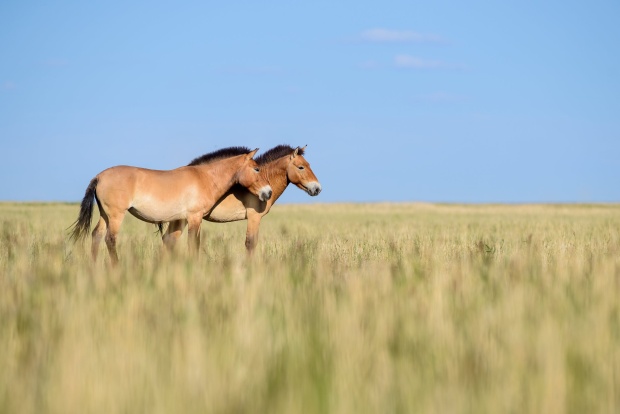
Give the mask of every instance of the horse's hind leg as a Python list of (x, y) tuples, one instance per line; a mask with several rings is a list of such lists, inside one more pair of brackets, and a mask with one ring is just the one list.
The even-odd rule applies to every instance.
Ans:
[(99, 247), (100, 243), (104, 236), (106, 232), (107, 226), (106, 221), (102, 215), (97, 224), (92, 232), (92, 238), (91, 253), (93, 261), (96, 261)]
[(124, 211), (113, 214), (108, 214), (108, 218), (107, 223), (108, 226), (105, 238), (106, 243), (111, 260), (113, 265), (116, 265), (118, 262), (118, 256), (116, 248), (117, 236), (119, 232), (125, 213)]

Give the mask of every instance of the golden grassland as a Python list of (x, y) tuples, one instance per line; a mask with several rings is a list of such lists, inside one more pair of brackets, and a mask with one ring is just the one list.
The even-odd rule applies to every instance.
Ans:
[(240, 413), (587, 413), (620, 412), (620, 205), (451, 205), (395, 204), (277, 205), (263, 221), (256, 257), (247, 261), (244, 250), (245, 222), (226, 224), (204, 223), (200, 256), (189, 258), (185, 238), (173, 256), (164, 254), (154, 227), (127, 216), (119, 240), (120, 265), (113, 269), (103, 246), (97, 264), (90, 263), (90, 239), (82, 246), (68, 243), (66, 228), (77, 218), (78, 204), (32, 204), (0, 203), (0, 413)]

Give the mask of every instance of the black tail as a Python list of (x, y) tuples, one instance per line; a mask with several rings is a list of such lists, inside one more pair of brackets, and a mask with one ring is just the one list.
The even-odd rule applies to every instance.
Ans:
[(157, 234), (161, 237), (163, 237), (164, 233), (164, 223), (162, 222), (158, 222), (160, 223), (156, 223), (157, 229), (156, 234)]
[(78, 218), (74, 224), (73, 222), (70, 238), (75, 242), (84, 239), (90, 230), (90, 227), (95, 196), (96, 196), (95, 192), (98, 182), (98, 178), (94, 177), (91, 181), (86, 190), (85, 195), (82, 201)]

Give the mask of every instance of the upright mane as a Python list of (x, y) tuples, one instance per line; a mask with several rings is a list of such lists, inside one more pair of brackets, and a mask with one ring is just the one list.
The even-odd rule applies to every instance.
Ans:
[[(263, 165), (274, 161), (280, 158), (291, 154), (295, 149), (288, 145), (278, 145), (255, 158), (255, 160), (259, 165)], [(298, 155), (304, 155), (305, 150), (299, 147)]]
[(208, 153), (196, 158), (189, 163), (188, 166), (193, 166), (215, 162), (215, 161), (236, 156), (250, 153), (252, 151), (246, 147), (237, 146), (235, 147), (230, 147), (221, 149)]

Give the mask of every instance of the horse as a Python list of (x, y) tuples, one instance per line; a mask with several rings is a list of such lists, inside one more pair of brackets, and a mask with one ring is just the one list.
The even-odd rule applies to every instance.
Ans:
[(245, 147), (228, 147), (196, 158), (190, 165), (171, 170), (162, 171), (122, 165), (109, 168), (96, 175), (88, 186), (81, 204), (78, 218), (73, 225), (70, 237), (75, 241), (84, 239), (90, 228), (93, 206), (93, 198), (97, 203), (101, 217), (93, 231), (91, 253), (96, 261), (99, 244), (105, 233), (105, 241), (113, 264), (119, 263), (116, 248), (117, 235), (126, 212), (146, 222), (158, 224), (173, 221), (182, 228), (188, 225), (188, 245), (191, 253), (196, 253), (200, 245), (200, 228), (203, 217), (209, 214), (215, 205), (233, 185), (238, 185), (257, 197), (262, 202), (266, 202), (272, 196), (272, 190), (265, 176), (260, 174), (260, 167), (253, 158), (258, 149), (251, 151)]
[[(256, 158), (257, 163), (261, 166), (260, 175), (268, 181), (273, 190), (273, 196), (268, 200), (262, 200), (243, 187), (238, 185), (234, 186), (218, 200), (213, 209), (202, 217), (207, 221), (221, 223), (243, 220), (248, 220), (245, 244), (248, 255), (252, 254), (258, 242), (258, 233), (261, 220), (267, 213), (291, 182), (311, 196), (317, 196), (323, 188), (304, 157), (305, 148), (293, 148), (287, 145), (280, 145), (273, 148)], [(171, 221), (167, 230), (163, 235), (163, 225), (159, 226), (163, 241), (168, 248), (172, 249), (183, 230), (182, 221)]]

